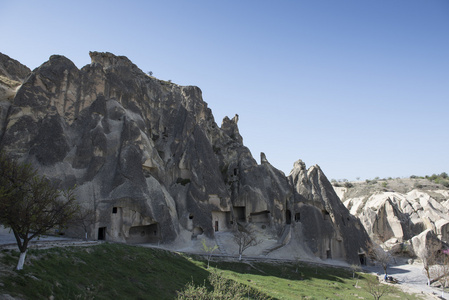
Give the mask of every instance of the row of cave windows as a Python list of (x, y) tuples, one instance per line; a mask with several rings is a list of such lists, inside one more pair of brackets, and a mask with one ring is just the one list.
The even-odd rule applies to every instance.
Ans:
[[(286, 224), (291, 224), (292, 218), (291, 213), (288, 209), (286, 212)], [(294, 221), (297, 222), (301, 221), (300, 220), (300, 213), (298, 212), (299, 213), (295, 213), (294, 217)]]
[[(286, 224), (291, 224), (291, 213), (288, 209), (286, 212)], [(294, 220), (295, 222), (299, 222), (300, 220), (300, 213), (298, 212), (299, 213), (295, 213)], [(329, 218), (329, 212), (325, 210), (323, 210), (323, 216), (325, 220)], [(118, 207), (113, 207), (112, 212), (114, 214), (116, 214), (118, 211)], [(193, 215), (191, 213), (189, 216), (189, 219), (193, 219)]]

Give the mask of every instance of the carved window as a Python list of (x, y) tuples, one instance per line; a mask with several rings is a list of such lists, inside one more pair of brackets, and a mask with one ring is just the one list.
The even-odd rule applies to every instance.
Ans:
[(291, 212), (292, 211), (288, 210), (286, 212), (286, 224), (291, 224)]
[(295, 214), (295, 222), (299, 222), (300, 220), (300, 213), (299, 212)]

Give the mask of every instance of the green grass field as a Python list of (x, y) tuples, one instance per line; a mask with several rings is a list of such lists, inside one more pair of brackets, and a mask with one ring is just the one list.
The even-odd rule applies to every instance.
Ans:
[[(340, 268), (326, 267), (297, 263), (232, 262), (212, 261), (211, 268), (207, 270), (207, 262), (200, 256), (192, 256), (161, 250), (118, 244), (105, 243), (95, 246), (83, 247), (56, 248), (41, 250), (30, 250), (23, 271), (14, 271), (18, 256), (18, 251), (4, 250), (0, 251), (0, 294), (6, 294), (27, 299), (48, 299), (52, 296), (56, 299), (176, 299), (178, 291), (182, 290), (188, 282), (192, 282), (196, 285), (207, 284), (207, 277), (212, 269), (217, 270), (222, 276), (252, 287), (276, 299), (374, 299), (364, 288), (369, 275), (361, 274), (358, 283), (359, 288), (355, 288), (357, 280), (352, 278), (352, 271)], [(419, 299), (397, 290), (381, 299)]]

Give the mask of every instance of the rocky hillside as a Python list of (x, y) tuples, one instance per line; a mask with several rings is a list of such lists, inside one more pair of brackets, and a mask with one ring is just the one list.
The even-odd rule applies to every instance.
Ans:
[[(258, 254), (294, 257), (299, 256), (339, 259), (357, 262), (368, 238), (362, 225), (342, 204), (326, 177), (317, 165), (307, 169), (302, 161), (296, 162), (289, 177), (270, 164), (265, 156), (261, 153), (261, 164), (257, 163), (243, 143), (238, 127), (238, 116), (227, 118), (218, 126), (198, 87), (182, 86), (155, 78), (144, 73), (126, 57), (106, 53), (90, 52), (92, 63), (79, 70), (67, 57), (55, 55), (32, 72), (11, 59), (1, 60), (5, 78), (21, 83), (0, 98), (0, 148), (21, 161), (32, 163), (37, 169), (63, 188), (76, 186), (77, 199), (84, 208), (92, 210), (94, 215), (89, 234), (90, 238), (133, 243), (161, 243), (179, 248), (197, 245), (202, 238), (215, 239), (224, 254), (229, 246), (219, 241), (220, 233), (234, 233), (238, 227), (254, 230), (264, 242)], [(8, 64), (16, 65), (9, 72)]]
[[(411, 245), (416, 255), (418, 245), (423, 243), (417, 240), (428, 239), (432, 236), (436, 237), (445, 243), (449, 243), (449, 189), (444, 185), (446, 181), (442, 180), (439, 184), (428, 179), (412, 176), (412, 178), (374, 180), (363, 182), (355, 182), (342, 184), (334, 183), (334, 188), (346, 207), (350, 210), (351, 214), (359, 218), (371, 238), (381, 243), (387, 243), (390, 247), (401, 244)], [(429, 236), (429, 232), (434, 234)]]

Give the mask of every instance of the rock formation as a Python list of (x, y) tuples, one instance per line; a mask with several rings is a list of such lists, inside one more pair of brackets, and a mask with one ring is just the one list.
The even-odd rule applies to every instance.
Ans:
[(429, 238), (418, 238), (418, 236), (429, 236), (429, 230), (443, 242), (449, 243), (449, 190), (443, 186), (435, 184), (423, 179), (416, 180), (412, 179), (397, 179), (383, 182), (384, 187), (380, 188), (364, 183), (357, 183), (349, 188), (336, 188), (340, 194), (345, 206), (350, 210), (351, 214), (359, 218), (371, 238), (381, 243), (385, 243), (391, 247), (400, 244), (410, 245), (414, 248), (412, 254), (417, 254)]
[(90, 52), (92, 63), (79, 69), (66, 57), (55, 55), (24, 78), (23, 73), (8, 71), (5, 76), (21, 83), (12, 100), (3, 95), (2, 102), (0, 148), (18, 159), (32, 163), (37, 169), (65, 189), (76, 185), (76, 195), (82, 206), (95, 212), (90, 234), (91, 238), (132, 243), (163, 243), (181, 247), (193, 243), (200, 237), (214, 238), (219, 232), (232, 232), (238, 225), (255, 227), (262, 238), (276, 241), (270, 247), (260, 250), (267, 255), (279, 253), (291, 257), (297, 251), (321, 258), (345, 259), (351, 262), (357, 262), (368, 237), (361, 224), (342, 204), (319, 167), (314, 166), (306, 170), (304, 162), (298, 161), (288, 177), (271, 165), (263, 153), (259, 165), (244, 144), (238, 129), (238, 117), (224, 118), (221, 127), (217, 126), (211, 111), (202, 99), (201, 90), (193, 86), (183, 86), (160, 80), (146, 74), (125, 57), (106, 53)]

